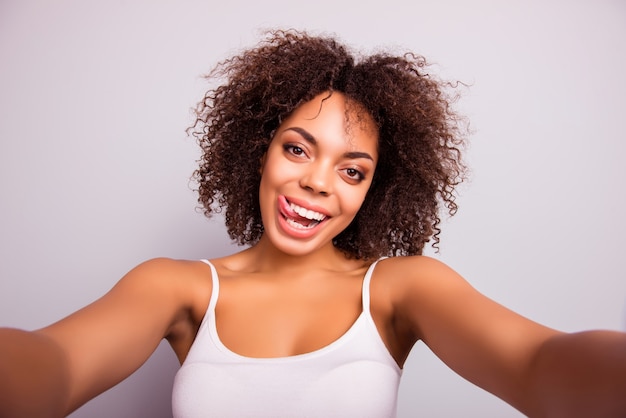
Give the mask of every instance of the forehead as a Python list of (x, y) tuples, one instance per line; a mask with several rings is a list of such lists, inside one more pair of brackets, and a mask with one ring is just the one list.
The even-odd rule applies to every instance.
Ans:
[(378, 148), (378, 130), (372, 118), (363, 105), (356, 101), (350, 99), (338, 92), (324, 92), (298, 107), (281, 125), (279, 131), (296, 126), (303, 128), (308, 131), (314, 136), (323, 139), (330, 139), (343, 138), (345, 142), (356, 147)]

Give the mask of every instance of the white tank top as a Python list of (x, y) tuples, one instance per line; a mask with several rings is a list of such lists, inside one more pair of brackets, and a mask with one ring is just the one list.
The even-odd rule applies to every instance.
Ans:
[(219, 293), (219, 282), (216, 270), (208, 260), (202, 260), (210, 266), (212, 274), (213, 290), (207, 311), (185, 361), (177, 373), (174, 382), (172, 403), (174, 418), (216, 417), (220, 418), (235, 417), (290, 417), (340, 417), (379, 418), (396, 416), (397, 393), (402, 371), (388, 351), (377, 330), (370, 312), (369, 284), (376, 262), (370, 266), (364, 278), (362, 289), (362, 301), (363, 311), (347, 332), (338, 339), (323, 348), (307, 353), (288, 357), (268, 358), (253, 358), (240, 355), (229, 350), (221, 341), (217, 333), (215, 318), (215, 308)]

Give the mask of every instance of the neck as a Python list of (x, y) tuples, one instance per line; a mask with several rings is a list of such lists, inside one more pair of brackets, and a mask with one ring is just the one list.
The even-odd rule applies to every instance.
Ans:
[(282, 251), (275, 247), (268, 238), (264, 235), (257, 244), (245, 251), (257, 271), (276, 272), (302, 271), (303, 269), (316, 270), (341, 270), (353, 268), (357, 264), (363, 264), (363, 260), (356, 260), (348, 258), (344, 253), (334, 247), (331, 243), (311, 253), (294, 255)]

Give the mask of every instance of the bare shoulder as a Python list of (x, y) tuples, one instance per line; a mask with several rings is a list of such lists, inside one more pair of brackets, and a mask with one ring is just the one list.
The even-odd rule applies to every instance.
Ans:
[(125, 292), (133, 293), (140, 292), (144, 297), (155, 298), (164, 309), (168, 304), (173, 311), (189, 311), (191, 321), (199, 321), (202, 317), (211, 295), (212, 288), (211, 271), (209, 266), (205, 262), (194, 260), (180, 260), (168, 258), (155, 258), (141, 263), (124, 276), (118, 283), (113, 290), (118, 289)]
[(442, 287), (452, 287), (456, 286), (465, 287), (470, 285), (452, 268), (446, 264), (438, 260), (431, 257), (419, 255), (420, 256), (410, 256), (392, 257), (380, 261), (376, 268), (376, 274), (380, 276), (383, 280), (399, 294), (406, 294), (407, 290), (427, 292), (429, 290), (437, 290)]
[(115, 287), (127, 287), (140, 290), (153, 291), (159, 293), (166, 293), (162, 296), (184, 297), (188, 294), (194, 294), (200, 288), (208, 286), (208, 291), (210, 291), (211, 281), (211, 272), (209, 266), (201, 261), (180, 260), (168, 258), (155, 258), (146, 261), (140, 264), (127, 273), (118, 283)]
[(176, 260), (167, 258), (156, 258), (144, 262), (132, 269), (115, 284), (110, 291), (94, 302), (66, 318), (43, 329), (44, 333), (62, 335), (64, 339), (69, 339), (65, 334), (73, 335), (74, 330), (93, 329), (93, 324), (99, 323), (115, 325), (111, 329), (118, 331), (126, 329), (132, 330), (141, 327), (152, 330), (155, 337), (163, 338), (170, 335), (172, 327), (181, 321), (194, 322), (195, 317), (201, 317), (211, 293), (211, 271), (207, 265), (199, 261)]
[(490, 330), (495, 334), (514, 327), (523, 328), (528, 335), (537, 333), (540, 338), (546, 335), (545, 328), (531, 322), (509, 310), (479, 292), (455, 270), (442, 262), (428, 256), (411, 256), (390, 258), (382, 261), (376, 271), (380, 276), (379, 285), (388, 292), (389, 298), (398, 321), (411, 330), (414, 337), (426, 341), (439, 339), (443, 330), (463, 334), (480, 323), (483, 331)]
[(382, 260), (376, 268), (375, 274), (380, 278), (377, 285), (380, 290), (386, 292), (395, 312), (398, 317), (410, 318), (413, 325), (438, 310), (441, 315), (441, 310), (447, 307), (451, 308), (470, 294), (474, 295), (478, 294), (467, 281), (453, 269), (444, 263), (431, 257), (421, 256), (409, 256), (393, 257)]

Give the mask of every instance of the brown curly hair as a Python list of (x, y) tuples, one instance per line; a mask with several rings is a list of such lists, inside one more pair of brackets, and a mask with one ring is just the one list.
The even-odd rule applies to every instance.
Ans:
[(435, 248), (439, 242), (441, 204), (451, 216), (456, 212), (455, 188), (463, 179), (465, 170), (460, 151), (465, 141), (460, 117), (449, 107), (455, 99), (446, 92), (453, 84), (440, 81), (426, 72), (427, 62), (423, 57), (410, 53), (398, 56), (382, 53), (359, 57), (332, 37), (311, 35), (293, 30), (270, 32), (260, 44), (218, 64), (206, 78), (223, 82), (219, 86), (208, 91), (196, 108), (196, 124), (190, 129), (204, 152), (193, 177), (197, 182), (200, 202), (206, 215), (223, 212), (229, 236), (241, 245), (257, 243), (263, 232), (259, 203), (260, 163), (279, 124), (297, 107), (323, 92), (338, 91), (360, 104), (370, 113), (379, 130), (379, 160), (372, 183), (361, 209), (351, 224), (333, 240), (335, 246), (351, 257), (371, 259), (386, 255), (420, 255), (426, 242), (432, 239)]

